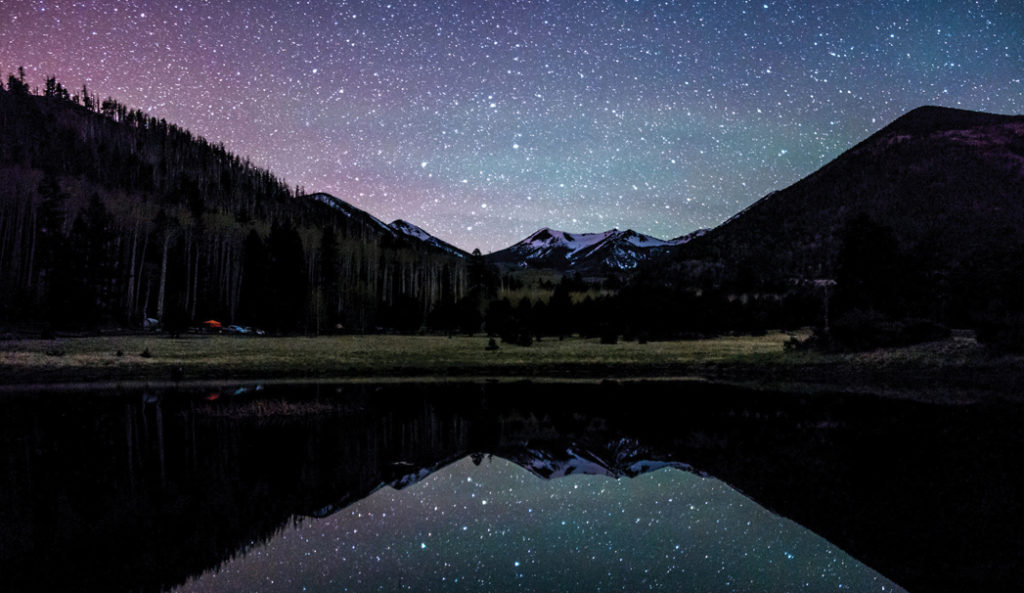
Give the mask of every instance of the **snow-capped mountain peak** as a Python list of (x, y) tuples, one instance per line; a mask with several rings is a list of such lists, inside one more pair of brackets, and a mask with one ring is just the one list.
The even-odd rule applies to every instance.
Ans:
[(421, 228), (413, 224), (398, 218), (389, 225), (391, 228), (398, 232), (423, 241), (427, 241), (433, 237)]
[(466, 257), (468, 253), (446, 242), (435, 237), (416, 225), (400, 219), (389, 224), (385, 223), (368, 213), (330, 194), (319, 192), (304, 196), (304, 198), (324, 204), (339, 212), (348, 218), (358, 220), (381, 232), (394, 237), (406, 237), (427, 244), (432, 247), (459, 257)]
[(557, 269), (590, 272), (605, 272), (609, 270), (627, 270), (635, 268), (640, 262), (665, 252), (670, 247), (690, 240), (695, 234), (668, 241), (642, 234), (630, 229), (625, 230), (613, 229), (596, 233), (571, 233), (544, 227), (512, 246), (487, 256), (494, 262), (515, 265), (521, 267), (549, 267)]
[(330, 194), (319, 192), (304, 196), (304, 197), (326, 205), (340, 212), (348, 218), (355, 218), (367, 222), (371, 225), (376, 227), (384, 233), (390, 234), (394, 231), (388, 225), (370, 214)]
[(460, 257), (466, 257), (466, 252), (432, 235), (418, 226), (398, 218), (387, 226), (398, 234), (412, 238), (416, 240), (421, 241), (450, 254)]
[(513, 246), (513, 248), (519, 247), (535, 251), (529, 257), (533, 259), (544, 256), (555, 250), (564, 251), (564, 257), (569, 260), (577, 253), (600, 243), (620, 232), (616, 229), (599, 233), (592, 233), (574, 234), (545, 227)]

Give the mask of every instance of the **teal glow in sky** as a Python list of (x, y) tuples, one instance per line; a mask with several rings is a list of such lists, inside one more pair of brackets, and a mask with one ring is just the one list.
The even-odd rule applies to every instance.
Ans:
[(9, 0), (0, 5), (0, 64), (5, 74), (24, 64), (34, 85), (53, 73), (71, 89), (82, 85), (217, 141), (307, 191), (327, 191), (387, 221), (401, 217), (465, 249), (498, 250), (545, 226), (579, 233), (630, 228), (665, 239), (715, 225), (767, 193), (794, 183), (909, 109), (928, 104), (1004, 113), (1024, 113), (1024, 5), (1015, 1), (894, 1), (841, 2), (707, 1), (686, 2), (558, 0), (544, 2), (252, 1), (194, 2), (187, 0), (84, 2)]

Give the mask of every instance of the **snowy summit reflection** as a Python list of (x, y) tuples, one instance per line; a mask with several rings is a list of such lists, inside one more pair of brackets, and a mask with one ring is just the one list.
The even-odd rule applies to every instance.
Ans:
[[(180, 588), (180, 593), (222, 590), (301, 591), (629, 591), (633, 590), (768, 591), (901, 591), (898, 587), (815, 534), (768, 511), (720, 481), (671, 468), (643, 472), (633, 479), (613, 479), (616, 472), (597, 459), (570, 453), (559, 460), (540, 450), (538, 458), (522, 457), (515, 463), (496, 457), (465, 457), (399, 490), (388, 486), (325, 518), (300, 520), (267, 543)], [(410, 475), (397, 483), (410, 484)], [(536, 476), (558, 477), (546, 481)]]
[[(860, 577), (841, 549), (910, 591), (1012, 590), (1023, 579), (1019, 530), (1024, 495), (1003, 452), (1024, 451), (1022, 408), (1013, 402), (942, 406), (855, 395), (772, 393), (704, 383), (661, 381), (593, 384), (483, 383), (292, 385), (218, 391), (24, 395), (0, 400), (0, 591), (160, 591), (225, 582), (236, 573), (269, 568), (292, 549), (308, 563), (342, 588), (361, 578), (368, 588), (417, 583), (492, 583), (545, 588), (545, 579), (571, 574), (590, 589), (661, 584), (707, 583), (716, 589), (801, 586), (824, 590), (859, 581), (874, 590), (892, 586), (873, 573)], [(780, 519), (754, 506), (752, 500), (826, 538), (833, 546), (804, 532), (779, 532)], [(314, 546), (299, 550), (296, 538), (310, 539)]]

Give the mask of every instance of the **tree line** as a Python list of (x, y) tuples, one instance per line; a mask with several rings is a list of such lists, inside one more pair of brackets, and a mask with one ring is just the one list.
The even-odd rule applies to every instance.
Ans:
[(170, 327), (182, 327), (209, 319), (264, 327), (277, 333), (373, 330), (388, 322), (396, 307), (413, 308), (425, 317), (435, 308), (460, 299), (466, 289), (466, 264), (460, 259), (391, 234), (368, 222), (368, 215), (352, 216), (304, 195), (269, 172), (191, 132), (109, 98), (101, 100), (84, 87), (74, 94), (53, 77), (47, 78), (42, 90), (31, 91), (21, 69), (0, 86), (0, 322), (8, 325), (87, 330), (96, 328), (138, 326), (151, 317)]
[(468, 260), (468, 289), (462, 298), (435, 309), (422, 323), (428, 330), (470, 335), (483, 333), (507, 344), (529, 346), (538, 340), (576, 336), (600, 339), (605, 342), (704, 338), (729, 333), (763, 333), (770, 329), (795, 329), (822, 323), (825, 314), (823, 294), (818, 287), (797, 285), (784, 292), (739, 291), (709, 282), (702, 285), (655, 281), (657, 269), (648, 268), (622, 286), (617, 278), (597, 284), (571, 272), (550, 286), (550, 292), (544, 297), (522, 297), (514, 302), (502, 294), (502, 288), (518, 282), (516, 278), (501, 274), (496, 266), (486, 263), (477, 252)]

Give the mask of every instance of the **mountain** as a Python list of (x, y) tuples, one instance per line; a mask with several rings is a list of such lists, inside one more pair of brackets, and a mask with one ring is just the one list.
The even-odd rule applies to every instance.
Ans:
[(303, 196), (303, 198), (328, 206), (333, 210), (340, 213), (346, 218), (368, 228), (375, 233), (392, 238), (418, 248), (425, 248), (447, 255), (463, 258), (468, 256), (467, 252), (431, 235), (419, 227), (400, 219), (388, 224), (366, 212), (330, 194), (320, 192)]
[(702, 230), (667, 241), (628, 230), (622, 231), (614, 229), (599, 233), (586, 233), (576, 234), (547, 228), (543, 228), (521, 241), (507, 248), (487, 255), (487, 260), (492, 263), (512, 267), (550, 268), (562, 271), (573, 271), (586, 274), (599, 274), (608, 272), (633, 270), (642, 262), (667, 252), (670, 247), (684, 244), (706, 232)]
[(551, 479), (573, 475), (600, 475), (617, 479), (624, 477), (633, 478), (646, 473), (668, 467), (693, 472), (693, 467), (679, 461), (651, 458), (651, 453), (632, 439), (621, 439), (599, 447), (590, 447), (577, 443), (570, 443), (557, 446), (530, 446), (503, 451), (503, 456), (540, 478)]
[[(928, 106), (910, 111), (792, 186), (773, 192), (699, 238), (675, 249), (673, 274), (677, 282), (692, 282), (696, 276), (717, 277), (724, 283), (791, 285), (796, 282), (837, 277), (845, 233), (856, 220), (869, 220), (896, 239), (892, 265), (915, 277), (920, 292), (970, 290), (1010, 271), (1005, 267), (1024, 243), (1024, 116), (1007, 116)], [(651, 272), (664, 276), (665, 269)]]
[(311, 200), (315, 202), (329, 206), (333, 210), (341, 214), (346, 218), (358, 222), (358, 223), (371, 228), (374, 232), (387, 236), (394, 236), (394, 230), (389, 226), (380, 220), (368, 213), (330, 194), (320, 192), (302, 196), (303, 199)]
[[(696, 471), (689, 464), (673, 459), (663, 453), (654, 451), (631, 438), (620, 438), (612, 441), (588, 443), (540, 440), (532, 443), (520, 443), (499, 447), (487, 454), (504, 459), (521, 467), (539, 478), (547, 480), (576, 475), (604, 476), (615, 479), (632, 478), (668, 467), (684, 471)], [(422, 466), (409, 462), (392, 462), (387, 469), (392, 475), (375, 486), (374, 490), (386, 486), (399, 490), (420, 482), (436, 472), (464, 458), (464, 453), (445, 455)], [(346, 496), (344, 500), (305, 512), (310, 516), (324, 518), (344, 509), (358, 498)], [(472, 454), (474, 461), (480, 461), (484, 457), (483, 453)]]
[(469, 254), (463, 250), (435, 237), (419, 227), (401, 219), (397, 219), (388, 225), (389, 228), (402, 235), (415, 239), (449, 254), (462, 258), (467, 257)]
[(0, 322), (26, 328), (89, 329), (135, 326), (152, 317), (179, 329), (206, 319), (257, 326), (282, 333), (343, 328), (356, 331), (386, 327), (419, 328), (427, 312), (460, 299), (465, 283), (465, 260), (442, 245), (413, 238), (344, 201), (324, 193), (303, 195), (269, 172), (191, 132), (108, 98), (72, 95), (50, 78), (44, 95), (31, 94), (27, 84), (12, 76), (6, 88), (0, 83), (0, 121), (4, 122), (0, 154), (0, 295)]

